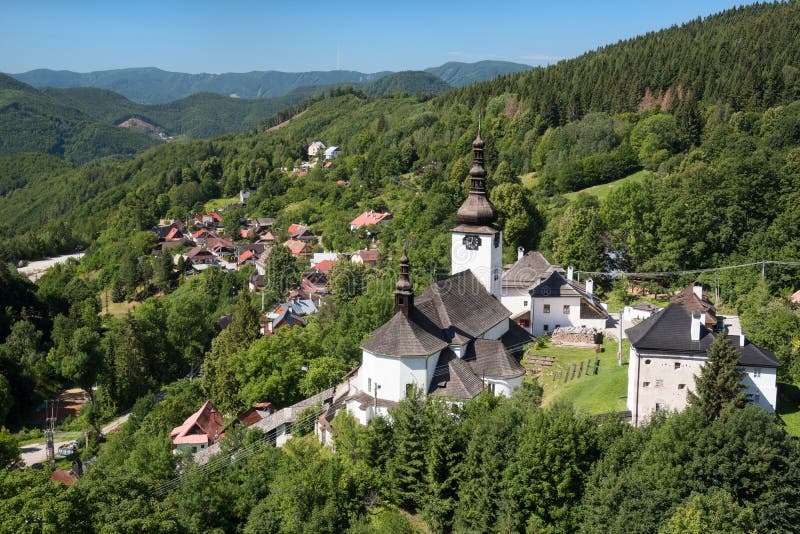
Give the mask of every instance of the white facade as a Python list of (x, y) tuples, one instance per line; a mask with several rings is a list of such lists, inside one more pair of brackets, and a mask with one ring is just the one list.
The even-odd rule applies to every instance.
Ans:
[(525, 312), (530, 313), (530, 307), (531, 297), (529, 293), (529, 289), (522, 287), (502, 287), (501, 302), (511, 313), (511, 317), (516, 317)]
[(512, 378), (505, 378), (485, 377), (483, 378), (485, 386), (496, 395), (502, 395), (506, 397), (511, 397), (513, 391), (522, 385), (524, 380), (524, 375)]
[(439, 352), (426, 356), (413, 356), (399, 357), (378, 355), (363, 349), (362, 356), (362, 363), (359, 369), (356, 384), (357, 388), (375, 397), (377, 387), (377, 398), (397, 402), (405, 399), (408, 387), (413, 385), (426, 393), (438, 362)]
[(597, 330), (605, 329), (607, 320), (603, 318), (582, 319), (580, 315), (581, 307), (581, 297), (536, 297), (532, 299), (531, 312), (531, 333), (538, 336), (546, 333), (550, 333), (559, 327), (570, 327), (593, 328)]
[(455, 274), (469, 269), (490, 294), (494, 295), (497, 299), (501, 299), (502, 251), (502, 232), (499, 231), (495, 234), (481, 234), (458, 231), (453, 230), (451, 234), (451, 274)]
[[(646, 423), (655, 411), (683, 411), (688, 405), (688, 391), (695, 389), (695, 376), (699, 376), (702, 367), (706, 361), (705, 357), (694, 357), (686, 355), (664, 355), (644, 352), (640, 354), (635, 348), (631, 346), (628, 376), (628, 386), (627, 407), (631, 411), (633, 424), (638, 425)], [(770, 413), (774, 413), (777, 399), (776, 376), (776, 369), (768, 367), (743, 367), (738, 368), (745, 373), (742, 383), (746, 386), (745, 393), (751, 401), (759, 405)]]

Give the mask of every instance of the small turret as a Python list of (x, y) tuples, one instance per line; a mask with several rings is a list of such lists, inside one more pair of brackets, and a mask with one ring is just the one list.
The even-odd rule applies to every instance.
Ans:
[(401, 311), (407, 318), (413, 310), (413, 287), (410, 281), (409, 272), (410, 274), (409, 261), (405, 251), (400, 259), (400, 273), (399, 278), (396, 284), (395, 295), (395, 312)]

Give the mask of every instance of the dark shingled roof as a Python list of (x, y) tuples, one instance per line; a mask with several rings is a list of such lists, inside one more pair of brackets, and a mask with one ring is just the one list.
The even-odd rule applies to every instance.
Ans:
[(694, 292), (694, 287), (699, 285), (702, 289), (700, 282), (695, 282), (688, 286), (675, 295), (670, 298), (670, 303), (682, 304), (687, 309), (691, 312), (699, 312), (707, 314), (706, 323), (712, 325), (716, 323), (716, 315), (714, 305), (705, 296), (698, 298)]
[(517, 357), (521, 355), (524, 350), (524, 345), (533, 342), (536, 338), (528, 331), (511, 320), (509, 323), (509, 330), (500, 338), (507, 351), (513, 356)]
[(471, 399), (480, 394), (483, 389), (483, 381), (474, 373), (469, 364), (458, 358), (452, 350), (448, 348), (441, 353), (429, 389), (430, 394), (456, 399)]
[(503, 273), (502, 282), (503, 287), (517, 287), (530, 288), (537, 284), (548, 276), (552, 271), (565, 272), (559, 266), (550, 264), (539, 251), (530, 251), (511, 266), (508, 270)]
[(510, 317), (511, 313), (494, 297), (487, 291), (470, 270), (465, 270), (429, 286), (415, 301), (415, 307), (447, 334), (447, 338), (457, 343), (476, 338), (501, 321)]
[[(531, 291), (531, 297), (580, 297), (582, 299), (581, 319), (608, 317), (607, 313), (595, 296), (590, 294), (576, 282), (568, 280), (558, 272), (552, 272), (547, 279), (535, 286)], [(595, 310), (590, 314), (589, 310), (584, 310), (583, 302), (587, 304)]]
[[(651, 351), (657, 353), (705, 357), (707, 351), (716, 336), (712, 331), (701, 325), (699, 342), (691, 340), (691, 331), (692, 311), (683, 302), (673, 302), (662, 311), (625, 331), (637, 351)], [(744, 346), (740, 346), (740, 338), (736, 336), (727, 336), (740, 355), (739, 364), (743, 366), (779, 367), (780, 363), (773, 353), (746, 340)]]
[(425, 316), (415, 309), (409, 317), (398, 311), (391, 319), (372, 333), (362, 347), (372, 353), (391, 356), (421, 356), (433, 354), (448, 346), (441, 333)]
[(512, 357), (507, 352), (501, 340), (477, 339), (468, 346), (462, 359), (470, 365), (475, 375), (482, 377), (509, 378), (517, 377), (525, 374), (525, 369)]

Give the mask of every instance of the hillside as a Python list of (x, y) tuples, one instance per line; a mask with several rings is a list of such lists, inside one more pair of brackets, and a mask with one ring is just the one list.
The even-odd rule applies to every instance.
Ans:
[(473, 63), (455, 62), (449, 62), (437, 67), (425, 69), (425, 71), (438, 77), (453, 87), (461, 87), (482, 81), (494, 79), (499, 76), (511, 74), (533, 68), (529, 65), (503, 61), (493, 61), (487, 60)]
[(436, 94), (443, 93), (451, 89), (450, 85), (435, 75), (426, 72), (416, 71), (407, 71), (391, 74), (383, 77), (376, 81), (363, 85), (366, 93), (372, 95), (380, 96), (398, 93), (419, 94)]
[[(272, 98), (286, 95), (299, 88), (311, 86), (325, 86), (366, 83), (378, 80), (392, 72), (363, 73), (354, 71), (318, 71), (295, 73), (272, 71), (255, 71), (246, 73), (192, 74), (165, 71), (155, 68), (131, 68), (83, 73), (39, 69), (10, 76), (36, 87), (93, 87), (111, 90), (139, 103), (150, 104), (161, 104), (181, 99), (195, 93), (212, 93), (249, 99)], [(448, 63), (439, 67), (430, 68), (425, 71), (443, 79), (452, 86), (460, 86), (529, 68), (525, 65), (507, 62), (483, 61), (475, 63)]]
[(20, 152), (41, 152), (58, 156), (79, 163), (100, 158), (114, 156), (129, 157), (157, 143), (156, 139), (142, 133), (117, 128), (112, 125), (95, 120), (76, 107), (49, 98), (33, 88), (15, 81), (4, 75), (0, 75), (0, 155), (9, 155)]

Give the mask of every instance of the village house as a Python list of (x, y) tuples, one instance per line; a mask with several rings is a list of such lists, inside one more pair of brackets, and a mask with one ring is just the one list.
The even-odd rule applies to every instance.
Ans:
[(210, 401), (206, 401), (200, 409), (171, 431), (170, 435), (176, 451), (189, 451), (193, 453), (206, 448), (219, 440), (224, 425), (222, 416)]
[(332, 261), (338, 261), (339, 257), (339, 253), (333, 252), (315, 252), (312, 256), (310, 262), (311, 267), (314, 268), (318, 264), (323, 261), (329, 260)]
[(223, 219), (221, 214), (215, 211), (204, 214), (199, 214), (194, 217), (194, 223), (196, 227), (217, 228), (221, 226)]
[(501, 287), (501, 302), (512, 313), (512, 319), (524, 328), (530, 328), (531, 302), (531, 290), (554, 272), (565, 273), (560, 266), (552, 265), (539, 251), (531, 251), (526, 254), (521, 247), (517, 251), (517, 261), (509, 268), (503, 272)]
[(395, 313), (389, 321), (371, 333), (362, 346), (362, 363), (356, 372), (337, 390), (345, 406), (363, 424), (376, 415), (386, 415), (388, 410), (414, 391), (420, 391), (456, 402), (474, 398), (486, 388), (496, 394), (509, 396), (522, 382), (526, 372), (515, 357), (532, 337), (510, 320), (511, 313), (499, 302), (502, 249), (502, 230), (495, 225), (497, 215), (485, 187), (486, 172), (483, 165), (484, 143), (479, 135), (473, 143), (474, 155), (469, 196), (458, 210), (459, 225), (451, 231), (452, 276), (431, 285), (418, 298), (414, 295), (410, 279), (410, 262), (404, 254), (400, 261), (400, 273), (395, 292)]
[(249, 408), (239, 413), (235, 419), (225, 427), (225, 431), (239, 426), (250, 427), (275, 412), (275, 409), (270, 402), (261, 402), (253, 405)]
[(311, 266), (318, 271), (326, 274), (330, 272), (333, 267), (338, 263), (338, 260), (323, 260)]
[(191, 249), (184, 255), (184, 259), (194, 265), (210, 265), (215, 264), (216, 260), (215, 256), (209, 251), (201, 247), (197, 246)]
[(371, 210), (364, 212), (350, 222), (350, 230), (354, 231), (364, 226), (384, 224), (391, 220), (392, 215), (389, 213), (376, 212)]
[(379, 258), (380, 255), (378, 249), (364, 249), (354, 252), (351, 256), (351, 262), (354, 263), (363, 264), (367, 266), (376, 267), (378, 266)]
[(565, 278), (561, 273), (554, 271), (543, 281), (531, 289), (531, 315), (530, 322), (532, 335), (549, 334), (562, 327), (577, 328), (587, 331), (604, 331), (609, 317), (605, 307), (594, 294), (593, 289), (594, 283), (591, 278), (587, 279), (584, 287), (569, 278)]
[(309, 158), (314, 158), (318, 156), (321, 151), (326, 151), (326, 145), (320, 141), (314, 141), (308, 146), (307, 154)]
[(303, 225), (299, 224), (293, 224), (288, 227), (287, 231), (289, 235), (290, 239), (295, 240), (306, 242), (316, 241), (316, 236), (311, 232), (309, 228)]
[(340, 155), (340, 150), (338, 146), (332, 146), (324, 149), (324, 159), (327, 161), (332, 160), (336, 158)]
[[(707, 360), (707, 351), (717, 336), (725, 336), (739, 354), (739, 368), (744, 374), (742, 382), (747, 399), (771, 413), (775, 411), (777, 396), (776, 376), (780, 364), (774, 354), (750, 342), (736, 325), (739, 321), (729, 321), (717, 316), (713, 306), (703, 294), (702, 285), (695, 283), (671, 299), (667, 307), (627, 330), (627, 335), (631, 343), (628, 373), (628, 391), (627, 402), (634, 426), (646, 423), (655, 412), (686, 409), (688, 402), (688, 391), (694, 390), (696, 377)], [(728, 323), (730, 330), (724, 327)]]
[(310, 257), (313, 253), (313, 248), (306, 242), (298, 240), (293, 239), (289, 239), (283, 243), (283, 246), (287, 248), (294, 256), (301, 257)]
[(309, 299), (293, 299), (293, 300), (275, 305), (272, 310), (264, 314), (264, 321), (261, 330), (261, 335), (271, 336), (278, 328), (286, 326), (291, 327), (297, 326), (304, 327), (307, 323), (303, 316), (316, 313), (317, 309), (313, 301)]

